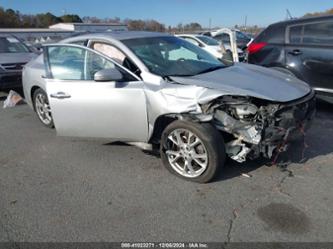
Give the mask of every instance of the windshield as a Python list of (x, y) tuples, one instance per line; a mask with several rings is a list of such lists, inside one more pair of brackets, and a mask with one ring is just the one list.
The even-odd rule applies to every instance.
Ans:
[(0, 53), (26, 53), (30, 52), (28, 48), (24, 44), (14, 37), (0, 37)]
[(196, 36), (196, 37), (207, 45), (212, 46), (219, 46), (220, 44), (215, 39), (205, 36)]
[(123, 43), (131, 49), (135, 54), (147, 67), (152, 73), (162, 76), (191, 76), (225, 67), (221, 62), (207, 52), (185, 40), (175, 37), (167, 36), (165, 37), (154, 37), (123, 40)]

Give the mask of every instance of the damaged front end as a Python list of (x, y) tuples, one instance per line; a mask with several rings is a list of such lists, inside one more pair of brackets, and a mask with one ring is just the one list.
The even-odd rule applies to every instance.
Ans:
[(300, 99), (285, 103), (273, 102), (255, 98), (238, 96), (223, 96), (207, 104), (201, 106), (204, 113), (213, 115), (213, 123), (217, 129), (223, 132), (226, 145), (226, 151), (230, 158), (239, 162), (244, 162), (247, 158), (252, 159), (261, 156), (268, 158), (272, 158), (274, 154), (283, 151), (287, 148), (289, 142), (303, 134), (304, 130), (308, 128), (315, 113), (315, 94), (313, 92)]

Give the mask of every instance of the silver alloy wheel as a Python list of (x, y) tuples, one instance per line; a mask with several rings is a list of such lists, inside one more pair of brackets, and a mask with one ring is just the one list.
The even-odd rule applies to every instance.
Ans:
[(50, 125), (52, 123), (52, 119), (50, 107), (46, 96), (44, 95), (46, 94), (38, 93), (35, 98), (35, 108), (38, 116), (42, 122), (46, 125)]
[(169, 162), (171, 166), (176, 172), (185, 177), (194, 178), (200, 176), (206, 169), (208, 165), (208, 156), (207, 151), (202, 141), (192, 132), (186, 129), (175, 129), (169, 134), (167, 142), (166, 154)]

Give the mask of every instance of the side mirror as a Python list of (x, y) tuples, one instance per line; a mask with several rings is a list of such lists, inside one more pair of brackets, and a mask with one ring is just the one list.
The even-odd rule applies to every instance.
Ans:
[(111, 68), (107, 69), (104, 69), (99, 71), (94, 74), (94, 81), (99, 82), (113, 81), (117, 81), (122, 80), (123, 77), (119, 70), (115, 68)]

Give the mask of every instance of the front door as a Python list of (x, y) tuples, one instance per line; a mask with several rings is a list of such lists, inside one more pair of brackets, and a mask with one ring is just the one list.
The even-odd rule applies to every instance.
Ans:
[[(148, 133), (148, 126), (145, 94), (143, 88), (143, 82), (137, 77), (113, 61), (105, 57), (101, 54), (88, 48), (76, 45), (64, 45), (52, 45), (45, 48), (44, 55), (47, 71), (46, 88), (48, 96), (56, 130), (59, 135), (66, 136), (88, 137), (118, 139), (124, 141), (147, 141)], [(100, 82), (94, 81), (94, 77), (95, 73), (101, 70), (115, 68), (121, 72), (123, 79), (116, 82), (114, 81)]]

